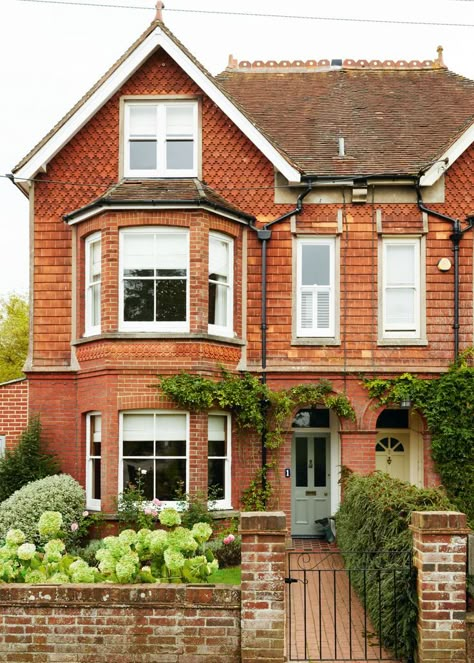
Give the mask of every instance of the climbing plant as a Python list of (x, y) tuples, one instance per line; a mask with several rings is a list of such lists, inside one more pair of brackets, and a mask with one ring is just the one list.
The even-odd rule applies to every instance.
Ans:
[[(265, 446), (270, 449), (278, 450), (284, 439), (284, 434), (289, 424), (289, 419), (296, 408), (304, 406), (310, 407), (319, 405), (333, 410), (342, 418), (355, 419), (354, 411), (347, 397), (341, 394), (334, 394), (331, 383), (325, 379), (316, 384), (302, 384), (286, 390), (274, 391), (256, 377), (246, 373), (235, 375), (223, 370), (221, 380), (213, 380), (206, 377), (184, 373), (169, 377), (161, 377), (157, 387), (180, 407), (192, 411), (205, 411), (216, 407), (232, 412), (238, 425), (244, 429), (250, 429), (259, 434), (264, 434)], [(274, 492), (267, 478), (268, 470), (276, 468), (275, 459), (270, 463), (259, 469), (255, 478), (243, 494), (243, 505), (246, 510), (258, 510), (263, 508)]]
[(459, 509), (467, 514), (470, 523), (474, 524), (474, 369), (473, 365), (474, 347), (463, 353), (446, 373), (437, 378), (425, 379), (406, 373), (394, 378), (385, 380), (380, 379), (366, 380), (365, 384), (371, 397), (375, 398), (381, 405), (389, 405), (410, 398), (413, 408), (417, 410), (424, 416), (432, 438), (432, 456), (448, 496)]

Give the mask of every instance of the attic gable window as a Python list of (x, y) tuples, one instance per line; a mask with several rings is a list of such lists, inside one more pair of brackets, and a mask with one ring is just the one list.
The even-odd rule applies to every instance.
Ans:
[(129, 177), (150, 177), (197, 176), (197, 150), (198, 122), (197, 101), (168, 101), (134, 101), (125, 103), (124, 160), (124, 176)]

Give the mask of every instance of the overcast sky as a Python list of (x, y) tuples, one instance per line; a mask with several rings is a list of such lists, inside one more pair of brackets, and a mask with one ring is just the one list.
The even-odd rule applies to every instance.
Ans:
[[(155, 15), (154, 0), (91, 0), (48, 3), (37, 0), (0, 0), (0, 163), (0, 297), (13, 292), (26, 293), (28, 288), (28, 205), (25, 196), (4, 176), (31, 149), (147, 27)], [(452, 71), (474, 79), (474, 2), (470, 0), (400, 0), (396, 3), (366, 0), (340, 0), (333, 2), (314, 0), (165, 0), (164, 20), (167, 25), (198, 59), (214, 74), (224, 69), (230, 53), (241, 60), (349, 58), (358, 59), (435, 59), (437, 45), (443, 45), (445, 62)], [(245, 16), (226, 15), (222, 12), (245, 12)], [(96, 6), (100, 3), (120, 6), (107, 8)], [(275, 19), (270, 14), (286, 15)]]

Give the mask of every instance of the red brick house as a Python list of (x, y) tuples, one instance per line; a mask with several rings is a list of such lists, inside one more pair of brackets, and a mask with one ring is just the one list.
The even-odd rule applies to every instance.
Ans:
[[(232, 58), (223, 74), (213, 78), (158, 18), (91, 90), (13, 170), (15, 184), (29, 197), (32, 223), (31, 340), (25, 382), (12, 386), (28, 398), (28, 413), (40, 413), (48, 444), (60, 455), (63, 468), (86, 486), (89, 507), (110, 511), (123, 486), (145, 468), (147, 495), (172, 501), (178, 480), (191, 492), (219, 484), (219, 508), (239, 509), (240, 497), (262, 462), (259, 440), (240, 433), (228, 412), (193, 413), (179, 410), (154, 387), (158, 376), (184, 371), (218, 377), (222, 368), (262, 375), (275, 390), (328, 378), (336, 393), (346, 393), (356, 413), (356, 421), (340, 420), (332, 410), (308, 407), (294, 413), (273, 479), (278, 505), (290, 516), (293, 534), (316, 534), (315, 519), (335, 512), (340, 498), (338, 481), (341, 464), (362, 472), (378, 468), (422, 486), (436, 483), (428, 434), (421, 418), (407, 408), (379, 411), (369, 400), (360, 375), (394, 375), (409, 370), (432, 376), (446, 370), (456, 353), (473, 342), (473, 233), (464, 234), (473, 208), (474, 83), (449, 71), (441, 61), (405, 62), (353, 61), (239, 62)], [(1, 408), (13, 387), (0, 387)]]

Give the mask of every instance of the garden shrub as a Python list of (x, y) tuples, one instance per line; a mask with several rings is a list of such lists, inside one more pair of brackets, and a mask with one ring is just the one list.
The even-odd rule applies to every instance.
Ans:
[(223, 538), (211, 540), (208, 544), (208, 546), (212, 551), (219, 564), (219, 568), (240, 566), (241, 562), (241, 536), (235, 536), (231, 534)]
[[(346, 569), (351, 570), (351, 581), (363, 602), (365, 593), (367, 610), (374, 628), (382, 637), (383, 646), (394, 651), (396, 644), (399, 655), (408, 658), (413, 654), (416, 638), (417, 604), (415, 571), (411, 567), (409, 578), (403, 573), (397, 573), (404, 565), (411, 566), (412, 552), (412, 535), (409, 527), (412, 511), (437, 511), (452, 510), (452, 505), (444, 494), (436, 489), (422, 489), (379, 472), (365, 476), (347, 472), (343, 478), (344, 498), (336, 517), (337, 542), (343, 556)], [(372, 580), (381, 575), (381, 589), (385, 607), (379, 624), (379, 605), (378, 584)], [(397, 639), (395, 643), (394, 622), (397, 622)], [(393, 599), (394, 583), (396, 587), (396, 607)], [(367, 569), (366, 573), (357, 572), (361, 569)], [(379, 575), (377, 569), (384, 569)], [(368, 554), (376, 550), (378, 554)]]
[(59, 473), (59, 464), (55, 457), (44, 452), (41, 440), (41, 426), (39, 417), (32, 417), (29, 422), (27, 427), (21, 435), (17, 446), (12, 450), (8, 450), (4, 457), (0, 459), (0, 502), (5, 500), (27, 483)]
[(21, 529), (30, 543), (39, 541), (37, 523), (43, 511), (53, 511), (61, 513), (64, 523), (64, 542), (72, 541), (77, 537), (73, 526), (81, 521), (85, 506), (85, 491), (70, 475), (62, 474), (51, 476), (29, 483), (0, 504), (0, 538), (4, 538), (8, 530), (12, 528)]

